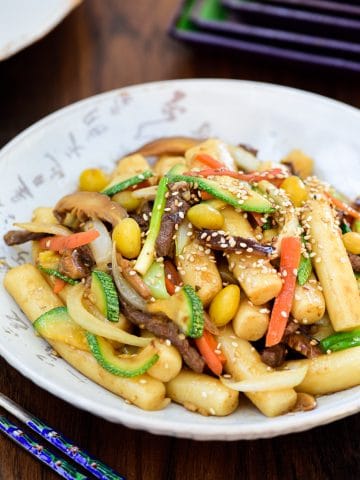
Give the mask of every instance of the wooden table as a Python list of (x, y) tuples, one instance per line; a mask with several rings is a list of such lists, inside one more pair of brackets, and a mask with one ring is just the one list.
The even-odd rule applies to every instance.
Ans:
[[(171, 39), (166, 35), (166, 28), (177, 5), (177, 0), (87, 0), (44, 39), (12, 58), (0, 64), (0, 148), (24, 129), (51, 112), (87, 96), (126, 85), (156, 80), (195, 77), (218, 77), (248, 79), (288, 85), (323, 94), (360, 107), (360, 92), (358, 80), (342, 73), (321, 72), (265, 60), (186, 46)], [(118, 470), (130, 480), (193, 479), (209, 480), (228, 479), (295, 479), (318, 480), (360, 478), (360, 414), (304, 433), (267, 440), (231, 442), (198, 442), (154, 436), (112, 424), (72, 407), (39, 388), (1, 360), (0, 390)], [(58, 477), (2, 436), (0, 446), (0, 480), (27, 480), (54, 479)]]

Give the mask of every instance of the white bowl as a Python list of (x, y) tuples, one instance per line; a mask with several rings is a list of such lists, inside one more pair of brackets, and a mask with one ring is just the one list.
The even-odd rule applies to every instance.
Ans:
[(7, 58), (42, 38), (60, 23), (62, 19), (72, 11), (82, 0), (0, 0), (0, 61)]
[[(227, 80), (182, 80), (161, 82), (130, 87), (96, 96), (61, 110), (47, 117), (25, 131), (0, 151), (0, 201), (1, 233), (6, 232), (15, 220), (26, 221), (36, 206), (51, 206), (60, 197), (76, 188), (79, 171), (90, 166), (101, 166), (110, 170), (117, 159), (145, 142), (160, 136), (185, 135), (200, 137), (218, 136), (232, 143), (248, 143), (259, 148), (261, 159), (278, 159), (292, 148), (301, 148), (316, 159), (316, 169), (318, 174), (351, 196), (360, 193), (360, 111), (335, 101), (312, 94), (288, 88), (258, 83)], [(30, 324), (0, 283), (0, 354), (14, 367), (37, 384), (70, 403), (108, 420), (154, 433), (204, 440), (229, 440), (263, 438), (304, 430), (342, 418), (360, 410), (360, 387), (319, 398), (318, 407), (311, 412), (289, 414), (271, 419), (265, 417), (249, 404), (245, 404), (233, 414), (225, 418), (205, 417), (191, 413), (174, 404), (159, 412), (146, 412), (127, 404), (123, 400), (88, 380), (62, 360), (52, 355), (51, 350), (45, 341), (35, 336)], [(1, 243), (0, 256), (11, 266), (28, 260), (28, 249), (23, 246), (8, 248)], [(1, 274), (3, 278), (6, 266), (0, 263)]]

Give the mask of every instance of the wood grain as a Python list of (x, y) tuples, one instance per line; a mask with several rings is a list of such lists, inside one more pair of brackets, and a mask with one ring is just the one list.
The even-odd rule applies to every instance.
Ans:
[[(166, 35), (166, 30), (178, 2), (174, 0), (87, 0), (52, 32), (38, 43), (0, 64), (0, 147), (34, 122), (57, 109), (93, 94), (131, 84), (164, 79), (196, 77), (215, 77), (248, 79), (292, 86), (326, 95), (360, 107), (360, 91), (357, 78), (339, 73), (309, 69), (288, 63), (279, 63), (254, 57), (190, 47), (179, 43)], [(221, 442), (199, 442), (155, 436), (110, 423), (75, 408), (45, 392), (0, 360), (0, 390), (62, 432), (122, 473), (130, 480), (160, 480), (277, 479), (322, 480), (347, 478), (348, 480), (360, 478), (360, 414), (304, 433), (266, 440), (225, 443)], [(56, 476), (2, 436), (0, 446), (0, 480), (56, 480)]]

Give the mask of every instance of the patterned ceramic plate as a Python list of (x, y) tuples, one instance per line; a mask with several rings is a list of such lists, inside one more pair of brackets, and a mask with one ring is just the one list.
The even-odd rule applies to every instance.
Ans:
[[(0, 201), (1, 235), (16, 221), (27, 221), (36, 206), (50, 206), (60, 197), (76, 188), (79, 171), (90, 166), (100, 166), (110, 170), (118, 158), (145, 142), (160, 136), (187, 135), (201, 137), (218, 136), (232, 143), (249, 143), (259, 148), (262, 159), (278, 159), (292, 148), (299, 147), (316, 158), (318, 174), (352, 196), (360, 192), (360, 111), (332, 100), (308, 93), (273, 85), (229, 80), (186, 80), (163, 82), (136, 86), (103, 94), (78, 103), (53, 114), (28, 129), (0, 151)], [(62, 360), (52, 355), (47, 343), (35, 335), (27, 320), (1, 286), (0, 291), (0, 352), (7, 361), (23, 374), (42, 387), (72, 404), (114, 422), (156, 433), (206, 440), (229, 440), (268, 437), (308, 429), (360, 411), (360, 387), (320, 398), (316, 409), (310, 412), (290, 414), (272, 419), (265, 418), (250, 405), (242, 405), (235, 414), (224, 418), (205, 417), (189, 412), (174, 404), (161, 411), (149, 413), (127, 404), (123, 400), (88, 380)], [(22, 246), (9, 249), (0, 243), (0, 268), (2, 277), (8, 265), (15, 265), (28, 261), (28, 250)]]
[(74, 8), (83, 0), (0, 0), (0, 61), (7, 58), (40, 39), (48, 33)]

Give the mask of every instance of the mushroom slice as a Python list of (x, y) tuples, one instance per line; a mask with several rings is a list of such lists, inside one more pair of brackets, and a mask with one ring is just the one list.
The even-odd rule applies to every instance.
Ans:
[(106, 222), (111, 223), (114, 228), (123, 218), (127, 217), (126, 211), (118, 204), (112, 201), (105, 195), (95, 192), (76, 192), (76, 193), (65, 196), (57, 203), (54, 209), (54, 214), (60, 223), (62, 223), (69, 212), (75, 215), (80, 222), (84, 222), (91, 218), (98, 218)]
[(144, 156), (158, 156), (167, 154), (170, 155), (183, 155), (185, 151), (193, 147), (202, 141), (200, 140), (189, 137), (162, 137), (146, 144), (141, 147), (133, 153), (138, 153)]

